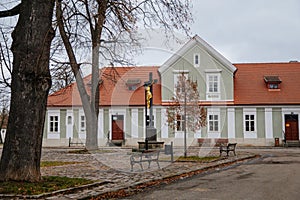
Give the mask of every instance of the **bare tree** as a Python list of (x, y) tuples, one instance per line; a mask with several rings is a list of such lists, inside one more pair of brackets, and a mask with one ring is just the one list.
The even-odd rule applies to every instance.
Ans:
[(183, 72), (182, 74), (178, 76), (178, 81), (176, 85), (176, 92), (175, 96), (171, 99), (171, 105), (167, 109), (167, 122), (170, 127), (175, 131), (184, 131), (184, 156), (187, 157), (187, 148), (186, 141), (187, 131), (195, 132), (202, 127), (206, 126), (206, 111), (203, 107), (199, 105), (200, 101), (199, 93), (197, 88), (198, 86), (196, 81), (193, 81), (187, 78)]
[(75, 81), (74, 75), (70, 66), (68, 63), (55, 63), (57, 64), (53, 64), (51, 69), (50, 69), (52, 80), (52, 86), (50, 90), (50, 93), (53, 93), (64, 88), (69, 85), (73, 82)]
[(41, 180), (40, 165), (43, 131), (48, 93), (51, 86), (51, 80), (49, 66), (50, 48), (51, 42), (54, 36), (54, 31), (52, 27), (52, 21), (54, 6), (54, 0), (21, 0), (15, 7), (6, 10), (0, 11), (0, 18), (11, 16), (18, 15), (18, 21), (12, 33), (12, 44), (11, 48), (13, 55), (13, 64), (11, 84), (11, 99), (7, 131), (0, 163), (0, 180), (4, 181), (8, 180), (25, 181), (29, 181), (33, 182)]
[(6, 34), (1, 26), (0, 31), (0, 92), (3, 93), (8, 93), (10, 92), (12, 67), (12, 62), (11, 53), (9, 49), (9, 39), (7, 36), (7, 32)]
[(2, 93), (2, 95), (0, 97), (0, 144), (3, 144), (4, 138), (2, 138), (2, 133), (1, 135), (2, 129), (6, 129), (7, 127), (8, 118), (9, 106), (9, 97), (6, 95)]
[[(97, 126), (99, 107), (99, 64), (109, 60), (114, 63), (126, 63), (128, 58), (126, 54), (132, 46), (138, 47), (140, 39), (136, 33), (139, 27), (148, 28), (159, 27), (163, 27), (166, 33), (172, 34), (175, 29), (188, 33), (189, 29), (189, 24), (192, 20), (190, 10), (190, 0), (146, 0), (142, 1), (136, 0), (131, 1), (125, 0), (74, 0), (66, 1), (56, 0), (56, 14), (59, 31), (65, 47), (78, 87), (86, 117), (87, 133), (86, 146), (89, 150), (98, 148), (97, 140), (98, 124)], [(90, 48), (91, 56), (92, 60), (91, 65), (92, 70), (91, 90), (87, 91), (84, 85), (80, 70), (82, 64), (76, 51), (83, 53), (77, 47), (83, 48), (85, 47)]]

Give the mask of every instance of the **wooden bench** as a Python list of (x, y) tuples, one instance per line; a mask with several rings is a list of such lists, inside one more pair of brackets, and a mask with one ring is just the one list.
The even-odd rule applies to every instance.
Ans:
[(225, 146), (221, 145), (220, 148), (220, 157), (222, 154), (222, 152), (226, 152), (227, 156), (229, 156), (229, 152), (232, 151), (236, 157), (236, 155), (235, 151), (237, 143), (229, 143)]
[(150, 167), (150, 165), (152, 161), (156, 162), (159, 169), (160, 169), (159, 162), (158, 162), (160, 150), (141, 150), (143, 151), (136, 152), (132, 152), (130, 157), (131, 171), (133, 171), (133, 165), (138, 163), (143, 171), (143, 167), (142, 163), (144, 162), (148, 162), (148, 170)]
[(77, 145), (75, 146), (80, 145), (84, 146), (85, 144), (82, 142), (73, 142), (70, 136), (69, 138), (69, 147), (71, 147), (71, 145)]

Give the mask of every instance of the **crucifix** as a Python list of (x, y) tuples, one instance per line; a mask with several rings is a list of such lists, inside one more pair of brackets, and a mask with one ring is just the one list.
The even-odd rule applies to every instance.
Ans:
[[(153, 81), (153, 76), (151, 71), (149, 74), (149, 80), (145, 82), (144, 81), (145, 93), (145, 111), (146, 129), (146, 136), (145, 140), (148, 141), (156, 141), (157, 138), (156, 133), (156, 129), (154, 128), (153, 105), (153, 84), (157, 83), (157, 79), (154, 79)], [(149, 108), (149, 117), (147, 113), (147, 112)], [(148, 119), (150, 120), (147, 120)]]

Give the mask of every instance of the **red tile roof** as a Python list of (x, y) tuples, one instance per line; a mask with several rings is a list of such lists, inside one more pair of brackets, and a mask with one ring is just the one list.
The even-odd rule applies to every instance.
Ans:
[[(234, 80), (234, 105), (289, 105), (296, 104), (300, 105), (300, 63), (248, 63), (246, 64), (234, 64), (237, 69)], [(153, 72), (153, 78), (158, 79), (158, 83), (154, 84), (153, 91), (154, 95), (154, 105), (161, 105), (161, 83), (158, 68), (160, 67), (154, 67), (110, 67), (102, 69), (102, 73), (101, 78), (103, 82), (100, 87), (100, 106), (109, 106), (113, 105), (126, 106), (141, 106), (145, 105), (144, 90), (143, 83), (148, 80), (149, 72)], [(81, 102), (76, 83), (73, 83), (67, 87), (49, 96), (48, 101), (48, 107), (64, 107), (81, 106)], [(276, 76), (281, 80), (280, 89), (268, 89), (268, 88), (264, 79), (267, 76)], [(129, 90), (126, 84), (128, 80), (135, 82), (139, 82), (137, 90), (132, 91)], [(87, 76), (84, 80), (87, 86), (91, 77), (91, 76)]]
[[(300, 104), (300, 63), (296, 62), (290, 63), (266, 63), (234, 64), (237, 69), (234, 80), (234, 101), (235, 105), (269, 105)], [(272, 89), (274, 90), (268, 88), (264, 80), (264, 76), (278, 76), (282, 82), (280, 84), (280, 90)]]
[[(157, 79), (158, 81), (153, 87), (153, 105), (161, 105), (161, 94), (160, 77), (158, 71), (158, 67), (148, 66), (150, 67), (109, 67), (105, 68), (100, 71), (101, 77), (102, 82), (100, 86), (100, 106), (107, 106), (116, 105), (125, 106), (129, 105), (134, 106), (141, 106), (145, 105), (145, 100), (144, 95), (145, 90), (143, 86), (144, 82), (148, 81), (149, 76), (149, 72), (153, 72), (153, 79)], [(73, 83), (67, 87), (53, 94), (48, 97), (48, 107), (61, 107), (82, 106), (79, 93), (77, 89), (77, 84)], [(139, 79), (140, 83), (137, 85), (137, 89), (131, 92), (126, 84), (128, 79), (129, 80), (135, 79), (135, 80)], [(92, 76), (87, 76), (84, 81), (87, 86)]]

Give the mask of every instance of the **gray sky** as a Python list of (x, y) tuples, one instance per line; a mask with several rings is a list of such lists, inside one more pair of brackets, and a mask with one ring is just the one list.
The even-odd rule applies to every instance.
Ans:
[[(192, 33), (198, 35), (207, 42), (224, 56), (232, 63), (255, 62), (287, 62), (291, 60), (300, 60), (300, 0), (207, 0), (192, 0), (193, 4), (194, 23), (192, 26)], [(154, 41), (148, 43), (144, 55), (151, 54), (151, 58), (141, 57), (137, 59), (139, 64), (147, 65), (148, 64), (161, 64), (171, 55), (166, 53), (169, 48), (162, 45), (160, 49), (159, 45), (152, 44), (153, 42), (157, 44), (163, 42), (153, 35)], [(173, 46), (173, 51), (179, 47), (178, 44)]]

